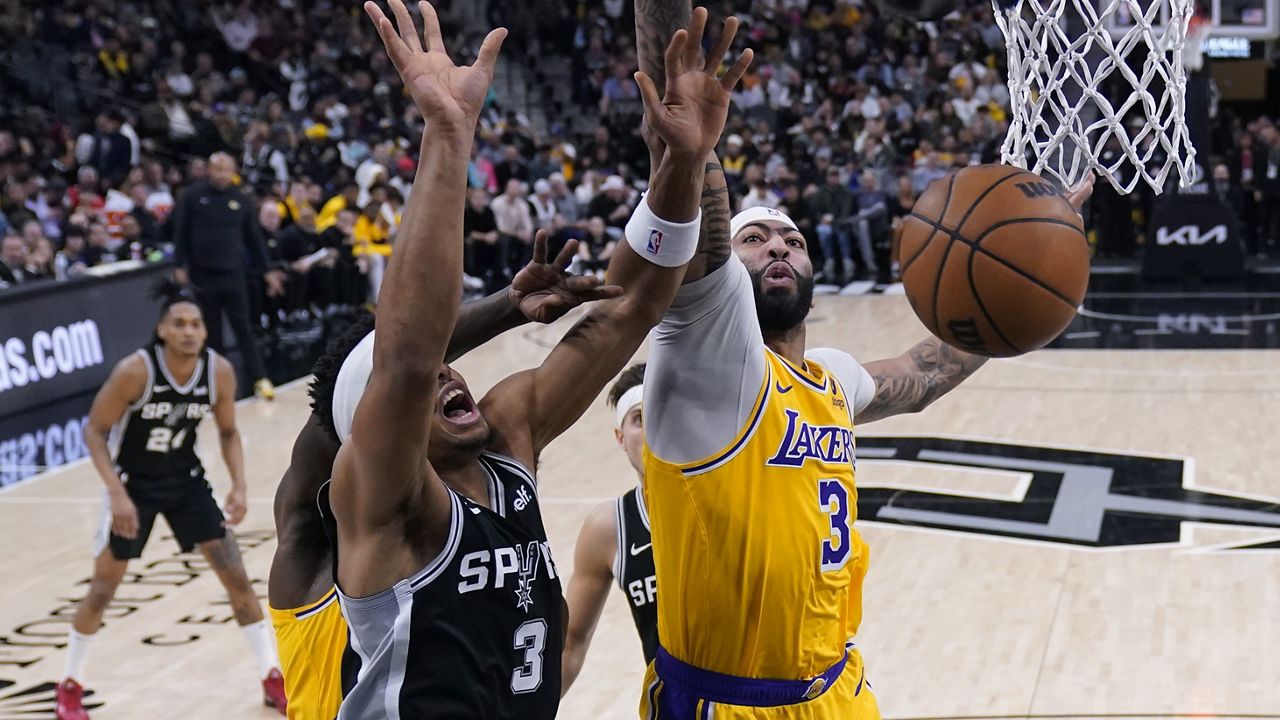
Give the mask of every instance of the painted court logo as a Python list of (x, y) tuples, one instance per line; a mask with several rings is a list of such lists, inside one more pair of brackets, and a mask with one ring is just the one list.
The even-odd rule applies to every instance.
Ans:
[(664, 233), (656, 229), (651, 229), (646, 247), (647, 252), (652, 255), (656, 255), (659, 253), (664, 236)]
[[(862, 437), (858, 443), (858, 457), (864, 461), (884, 461), (1021, 473), (1023, 485), (1007, 499), (957, 494), (913, 488), (875, 487), (875, 469), (868, 469), (859, 475), (858, 520), (1094, 549), (1183, 544), (1183, 523), (1200, 523), (1280, 532), (1280, 514), (1275, 503), (1189, 487), (1192, 483), (1184, 459), (932, 437)], [(1280, 549), (1274, 532), (1268, 538), (1214, 549), (1219, 550)]]

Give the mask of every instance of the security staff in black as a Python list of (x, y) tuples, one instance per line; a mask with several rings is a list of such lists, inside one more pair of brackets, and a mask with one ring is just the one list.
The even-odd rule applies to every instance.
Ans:
[(271, 270), (254, 203), (231, 184), (236, 172), (235, 161), (226, 153), (216, 153), (209, 158), (207, 181), (194, 184), (180, 198), (174, 212), (173, 236), (179, 283), (192, 283), (207, 322), (209, 345), (216, 350), (223, 350), (222, 319), (224, 313), (235, 335), (246, 375), (259, 394), (269, 399), (275, 395), (269, 383), (263, 383), (266, 374), (252, 330), (249, 278), (262, 278), (272, 295), (282, 292), (283, 274), (277, 270)]
[[(563, 642), (564, 616), (561, 588), (544, 529), (532, 474), (512, 459), (486, 451), (478, 460), (488, 478), (483, 504), (450, 489), (450, 526), (444, 549), (413, 576), (371, 597), (354, 599), (337, 589), (351, 638), (342, 665), (344, 700), (338, 720), (371, 720), (397, 716), (404, 718), (553, 718), (559, 702), (559, 660)], [(335, 537), (327, 483), (319, 495), (320, 514)]]
[[(235, 421), (235, 373), (227, 360), (205, 347), (206, 331), (201, 312), (194, 299), (171, 284), (161, 286), (162, 305), (153, 343), (119, 361), (93, 401), (83, 439), (106, 492), (106, 505), (97, 545), (92, 578), (83, 600), (78, 603), (67, 642), (66, 672), (57, 688), (56, 717), (60, 720), (89, 720), (82, 702), (85, 665), (89, 647), (132, 559), (141, 557), (158, 515), (163, 515), (183, 552), (199, 551), (228, 593), (231, 609), (256, 661), (265, 704), (285, 714), (287, 702), (269, 625), (264, 622), (261, 606), (244, 567), (234, 534), (228, 529), (243, 520), (247, 506), (244, 455)], [(232, 484), (222, 509), (216, 501), (195, 448), (198, 425), (210, 414), (215, 420), (220, 448)]]

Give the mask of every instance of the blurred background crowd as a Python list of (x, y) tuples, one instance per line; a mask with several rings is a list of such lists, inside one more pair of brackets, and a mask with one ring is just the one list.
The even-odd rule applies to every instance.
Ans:
[[(412, 187), (421, 125), (356, 1), (208, 2), (199, 13), (177, 0), (44, 0), (34, 3), (6, 2), (0, 21), (0, 238), (0, 286), (66, 280), (112, 262), (172, 260), (238, 334), (258, 334), (375, 302), (382, 273), (394, 247), (399, 213)], [(735, 12), (744, 23), (737, 42), (755, 47), (757, 60), (738, 89), (720, 153), (737, 210), (758, 204), (787, 210), (809, 238), (822, 283), (893, 282), (892, 229), (928, 184), (956, 167), (998, 160), (1009, 117), (1004, 45), (988, 2), (972, 2), (940, 22), (921, 25), (879, 16), (864, 0), (712, 0), (712, 16)], [(525, 2), (437, 1), (452, 53), (469, 58), (485, 30), (500, 23), (511, 29), (472, 161), (466, 223), (468, 290), (478, 293), (501, 287), (528, 258), (533, 233), (547, 227), (556, 242), (582, 240), (576, 270), (602, 269), (645, 183), (648, 159), (641, 137), (631, 0), (532, 0)], [(1218, 110), (1205, 166), (1217, 194), (1239, 212), (1242, 237), (1252, 255), (1280, 254), (1280, 137), (1274, 117), (1241, 118)], [(1130, 257), (1139, 249), (1151, 194), (1119, 195), (1101, 183), (1087, 215), (1098, 257)]]

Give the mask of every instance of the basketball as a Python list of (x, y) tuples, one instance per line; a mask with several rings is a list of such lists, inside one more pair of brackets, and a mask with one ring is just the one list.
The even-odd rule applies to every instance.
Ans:
[(966, 351), (992, 357), (1011, 357), (1038, 349), (1057, 337), (1069, 325), (1084, 298), (1089, 278), (1089, 251), (1081, 219), (1055, 185), (1033, 173), (1001, 164), (968, 167), (931, 183), (904, 221), (899, 248), (903, 284), (913, 310), (930, 331), (945, 342)]

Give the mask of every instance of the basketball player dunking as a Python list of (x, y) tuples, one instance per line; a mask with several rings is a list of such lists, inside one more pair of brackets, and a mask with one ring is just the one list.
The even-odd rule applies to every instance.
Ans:
[[(243, 520), (246, 508), (244, 461), (234, 410), (236, 377), (231, 363), (205, 347), (206, 332), (200, 309), (192, 298), (171, 287), (165, 295), (155, 343), (120, 361), (94, 400), (84, 438), (95, 467), (106, 486), (109, 514), (104, 517), (93, 574), (86, 597), (78, 605), (69, 638), (66, 673), (57, 690), (56, 716), (61, 720), (88, 720), (82, 704), (84, 669), (89, 648), (131, 559), (140, 558), (158, 514), (164, 516), (184, 553), (198, 548), (228, 592), (234, 614), (249, 643), (261, 672), (265, 704), (285, 713), (286, 701), (271, 634), (242, 562), (234, 535), (227, 529)], [(231, 477), (232, 489), (225, 502), (226, 518), (216, 502), (195, 449), (197, 425), (210, 412), (217, 423), (223, 459)]]
[[(868, 549), (856, 532), (853, 424), (923, 409), (976, 371), (986, 360), (928, 338), (900, 357), (862, 366), (844, 352), (828, 349), (806, 351), (804, 320), (812, 305), (813, 271), (804, 238), (791, 220), (778, 211), (754, 207), (703, 239), (710, 262), (689, 266), (682, 289), (654, 334), (645, 382), (645, 481), (659, 594), (659, 648), (647, 674), (641, 704), (641, 718), (787, 718), (793, 720), (842, 720), (880, 717), (852, 639), (861, 620), (861, 588), (868, 564)], [(661, 46), (662, 19), (678, 16), (685, 1), (643, 0), (636, 5), (641, 68), (651, 68), (660, 60), (645, 49)], [(1072, 196), (1078, 210), (1092, 185)]]
[[(332, 413), (335, 387), (340, 367), (351, 352), (375, 327), (371, 314), (356, 323), (326, 351), (316, 364), (311, 390), (314, 411), (295, 440), (290, 464), (277, 491), (275, 501), (277, 545), (268, 581), (268, 600), (289, 701), (289, 717), (300, 720), (335, 717), (341, 701), (340, 659), (347, 647), (347, 627), (338, 606), (332, 571), (332, 555), (316, 503), (317, 491), (331, 477), (333, 461), (340, 445)], [(545, 263), (545, 237), (538, 237), (533, 260), (515, 276), (509, 288), (462, 307), (446, 353), (446, 361), (452, 361), (503, 332), (528, 322), (550, 323), (582, 303), (616, 296), (622, 289), (603, 285), (595, 276), (571, 276), (562, 272), (577, 251), (577, 241), (569, 241), (553, 264)]]
[(574, 569), (566, 591), (569, 619), (563, 666), (563, 696), (578, 676), (612, 584), (616, 582), (627, 599), (635, 627), (640, 637), (646, 664), (652, 661), (658, 644), (656, 587), (649, 520), (643, 490), (643, 421), (642, 408), (644, 364), (636, 364), (626, 370), (610, 390), (607, 403), (616, 411), (615, 439), (637, 475), (638, 485), (620, 497), (596, 506), (585, 520), (575, 546)]
[[(341, 439), (332, 479), (320, 492), (321, 512), (335, 521), (337, 590), (360, 668), (345, 695), (338, 718), (552, 718), (558, 706), (564, 619), (560, 587), (541, 521), (532, 469), (545, 446), (570, 426), (633, 354), (672, 297), (696, 245), (703, 158), (719, 137), (727, 112), (729, 91), (745, 71), (749, 52), (720, 80), (700, 62), (670, 69), (667, 93), (652, 124), (668, 147), (624, 243), (612, 257), (609, 277), (623, 287), (623, 296), (599, 303), (555, 346), (540, 367), (505, 378), (476, 405), (461, 378), (442, 361), (458, 310), (462, 269), (462, 226), (467, 161), (503, 31), (489, 34), (473, 67), (455, 68), (444, 51), (435, 11), (423, 1), (425, 50), (402, 3), (391, 0), (401, 34), (372, 2), (365, 5), (408, 91), (427, 122), (415, 191), (404, 211), (397, 253), (384, 282), (377, 330), (353, 350), (338, 375), (333, 421)], [(701, 40), (701, 32), (679, 35), (690, 45)], [(722, 55), (734, 33), (723, 37)]]

